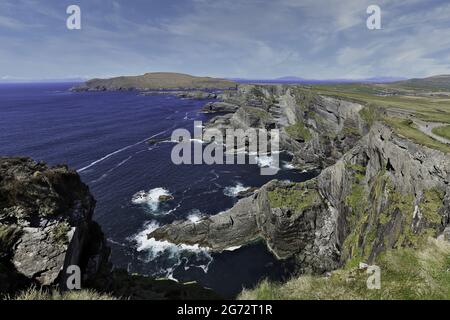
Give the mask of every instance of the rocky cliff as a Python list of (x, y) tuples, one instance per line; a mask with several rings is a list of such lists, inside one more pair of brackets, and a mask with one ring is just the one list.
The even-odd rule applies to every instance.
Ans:
[[(0, 158), (0, 218), (1, 260), (2, 268), (26, 278), (29, 282), (46, 286), (53, 285), (63, 286), (66, 278), (66, 268), (70, 265), (80, 266), (86, 280), (94, 276), (107, 261), (109, 253), (99, 226), (92, 219), (95, 202), (86, 185), (81, 182), (77, 174), (64, 166), (49, 168), (44, 163), (37, 163), (27, 158)], [(15, 282), (2, 281), (2, 290), (14, 289)]]
[(332, 164), (355, 145), (358, 140), (368, 131), (368, 124), (361, 118), (360, 113), (364, 108), (361, 104), (343, 99), (324, 96), (312, 93), (311, 91), (298, 86), (278, 85), (240, 85), (237, 91), (230, 91), (217, 97), (225, 102), (207, 104), (204, 108), (205, 113), (224, 112), (228, 114), (217, 116), (209, 121), (206, 128), (216, 128), (224, 131), (228, 128), (245, 130), (250, 128), (271, 129), (276, 128), (280, 130), (280, 145), (282, 149), (294, 154), (294, 164), (302, 169), (324, 168)]
[(77, 173), (64, 166), (49, 167), (43, 163), (34, 161), (28, 158), (0, 158), (0, 297), (5, 294), (15, 295), (21, 290), (34, 286), (63, 291), (68, 289), (66, 283), (68, 266), (75, 265), (81, 269), (82, 281), (82, 288), (89, 288), (115, 295), (120, 298), (149, 299), (192, 299), (217, 297), (212, 291), (201, 287), (197, 283), (183, 284), (170, 280), (156, 280), (142, 276), (130, 275), (124, 271), (117, 270), (111, 271), (112, 267), (109, 261), (109, 249), (100, 227), (92, 218), (94, 213), (95, 201), (87, 186), (82, 183)]
[[(370, 123), (364, 115), (364, 106), (354, 102), (337, 98), (308, 94), (301, 89), (283, 86), (264, 88), (256, 86), (246, 86), (228, 100), (241, 105), (239, 110), (233, 114), (214, 118), (210, 125), (222, 128), (229, 126), (236, 127), (236, 117), (240, 126), (261, 127), (268, 120), (275, 120), (277, 127), (283, 129), (285, 141), (284, 147), (295, 154), (294, 161), (301, 167), (326, 167), (317, 178), (301, 183), (291, 183), (272, 181), (261, 188), (253, 195), (240, 201), (231, 209), (220, 214), (197, 222), (181, 221), (158, 229), (148, 236), (179, 243), (196, 243), (220, 251), (228, 247), (247, 244), (258, 239), (264, 240), (270, 250), (280, 259), (295, 258), (299, 272), (323, 273), (346, 264), (372, 261), (379, 253), (391, 248), (414, 247), (429, 236), (437, 236), (443, 232), (450, 220), (449, 187), (450, 159), (447, 154), (415, 143), (397, 134), (383, 122)], [(267, 117), (259, 118), (260, 122), (249, 120), (240, 113), (247, 108), (258, 108), (268, 113)], [(244, 105), (251, 100), (246, 95), (253, 90), (259, 90), (259, 101), (252, 106)]]

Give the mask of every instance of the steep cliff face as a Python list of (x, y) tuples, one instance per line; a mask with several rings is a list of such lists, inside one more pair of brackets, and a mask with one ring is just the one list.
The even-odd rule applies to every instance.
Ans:
[[(67, 266), (76, 265), (80, 267), (85, 280), (95, 276), (99, 269), (107, 263), (109, 252), (99, 226), (92, 219), (95, 201), (89, 191), (88, 187), (81, 182), (77, 173), (64, 166), (50, 168), (42, 163), (37, 163), (27, 158), (0, 158), (0, 235), (2, 251), (0, 257), (0, 262), (4, 270), (18, 275), (29, 282), (44, 286), (57, 285), (64, 287)], [(14, 280), (8, 286), (5, 281), (2, 286), (5, 291), (15, 288)]]
[(271, 251), (280, 259), (292, 258), (296, 260), (299, 271), (319, 273), (335, 269), (346, 263), (370, 262), (381, 252), (391, 248), (414, 247), (429, 236), (436, 236), (443, 232), (450, 220), (449, 193), (450, 164), (448, 156), (438, 151), (421, 146), (394, 134), (387, 125), (376, 123), (367, 134), (335, 164), (327, 168), (315, 179), (301, 183), (291, 183), (272, 181), (264, 186), (252, 196), (242, 200), (233, 208), (217, 216), (211, 217), (194, 224), (190, 222), (178, 222), (155, 231), (148, 236), (180, 243), (199, 243), (219, 252), (229, 246), (246, 244), (257, 239), (263, 239)]
[[(302, 169), (324, 168), (332, 164), (355, 145), (358, 140), (368, 131), (368, 126), (360, 115), (363, 105), (341, 99), (318, 95), (299, 87), (283, 85), (240, 85), (237, 91), (225, 93), (219, 96), (227, 104), (226, 114), (213, 118), (206, 127), (224, 130), (228, 128), (245, 130), (250, 128), (265, 129), (272, 129), (276, 128), (280, 130), (280, 145), (282, 149), (294, 154), (293, 164)], [(210, 103), (204, 108), (210, 112), (220, 112), (224, 110), (219, 103), (216, 109)]]
[(49, 167), (43, 163), (38, 163), (28, 158), (0, 158), (0, 299), (5, 293), (14, 296), (20, 291), (33, 286), (63, 291), (68, 289), (66, 285), (68, 265), (80, 266), (82, 279), (82, 289), (92, 289), (110, 294), (117, 298), (134, 299), (204, 299), (219, 298), (214, 292), (195, 283), (184, 284), (168, 279), (153, 279), (149, 277), (128, 274), (125, 270), (112, 270), (109, 260), (110, 250), (99, 225), (92, 220), (95, 205), (95, 201), (86, 185), (82, 183), (77, 173), (64, 166)]
[(359, 145), (346, 155), (336, 165), (324, 170), (318, 179), (319, 189), (331, 206), (339, 211), (341, 216), (337, 226), (340, 231), (340, 241), (342, 248), (341, 261), (347, 261), (351, 259), (372, 261), (379, 253), (387, 249), (405, 247), (413, 247), (429, 236), (438, 236), (448, 224), (450, 216), (449, 197), (450, 160), (446, 154), (414, 143), (393, 133), (389, 127), (378, 123), (373, 126), (369, 134), (361, 140)]

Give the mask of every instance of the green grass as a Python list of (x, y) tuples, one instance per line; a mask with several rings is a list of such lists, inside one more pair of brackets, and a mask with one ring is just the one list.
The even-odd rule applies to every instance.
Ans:
[(450, 146), (446, 144), (440, 142), (423, 133), (414, 127), (414, 125), (411, 120), (393, 117), (385, 118), (386, 123), (389, 124), (396, 133), (409, 139), (410, 139), (416, 143), (447, 153), (450, 152)]
[[(313, 92), (338, 98), (344, 98), (350, 101), (358, 102), (365, 106), (377, 106), (377, 115), (383, 110), (401, 110), (410, 114), (424, 121), (450, 123), (450, 98), (437, 96), (423, 96), (407, 95), (412, 93), (416, 94), (418, 91), (406, 90), (402, 90), (397, 88), (384, 85), (352, 84), (344, 84), (340, 85), (329, 85), (313, 86)], [(386, 91), (394, 91), (396, 95), (386, 96), (379, 95)], [(362, 111), (362, 117), (368, 116), (369, 120), (372, 116), (363, 114), (367, 111)]]
[(311, 135), (310, 130), (306, 128), (302, 122), (296, 122), (298, 123), (289, 126), (285, 128), (286, 131), (289, 136), (295, 140), (306, 142), (310, 140), (311, 139)]
[(371, 127), (375, 121), (379, 120), (381, 110), (374, 105), (368, 105), (359, 111), (359, 113), (360, 117)]
[(435, 134), (450, 140), (450, 125), (446, 126), (438, 127), (432, 129), (432, 132)]
[(318, 191), (312, 188), (308, 188), (305, 183), (298, 183), (286, 188), (277, 188), (273, 190), (268, 192), (269, 203), (272, 208), (287, 208), (292, 210), (296, 213), (301, 213), (306, 209), (320, 204), (322, 200)]
[(423, 199), (419, 206), (420, 210), (426, 220), (432, 223), (436, 224), (440, 224), (442, 219), (440, 212), (443, 206), (444, 198), (445, 193), (437, 188), (433, 188), (426, 191), (425, 189)]
[(68, 232), (70, 231), (70, 227), (67, 222), (59, 222), (52, 230), (52, 237), (55, 242), (61, 245), (63, 245), (67, 244), (69, 240), (68, 237)]
[(266, 280), (261, 282), (256, 288), (250, 290), (246, 289), (237, 298), (244, 300), (277, 300), (281, 299), (292, 300), (313, 300), (322, 299), (329, 300), (333, 299), (344, 300), (352, 299), (361, 300), (376, 300), (385, 299), (389, 300), (404, 299), (408, 300), (439, 299), (445, 300), (450, 299), (450, 243), (430, 238), (419, 250), (406, 248), (391, 250), (379, 256), (374, 263), (381, 268), (381, 290), (368, 290), (366, 283), (369, 275), (363, 270), (356, 268), (338, 270), (332, 273), (330, 277), (314, 276), (302, 276), (291, 279), (286, 284), (271, 283)]

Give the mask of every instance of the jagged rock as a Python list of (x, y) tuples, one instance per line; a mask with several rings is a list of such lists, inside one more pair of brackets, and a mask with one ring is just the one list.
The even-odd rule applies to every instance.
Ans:
[(256, 240), (258, 236), (256, 220), (256, 210), (253, 198), (246, 198), (239, 201), (232, 209), (196, 222), (184, 221), (178, 221), (160, 228), (148, 235), (149, 238), (162, 239), (168, 240), (176, 244), (182, 243), (187, 244), (197, 244), (203, 247), (211, 248), (212, 250), (219, 251)]
[(333, 165), (325, 169), (318, 177), (303, 183), (288, 183), (274, 180), (263, 186), (252, 196), (242, 199), (231, 209), (219, 215), (210, 217), (196, 224), (188, 221), (179, 221), (156, 230), (148, 236), (177, 243), (201, 244), (219, 252), (229, 246), (243, 245), (260, 238), (264, 240), (271, 251), (280, 259), (295, 258), (299, 271), (321, 273), (335, 269), (352, 259), (370, 262), (381, 252), (387, 249), (415, 245), (430, 235), (436, 236), (442, 233), (450, 221), (450, 160), (446, 154), (414, 143), (397, 135), (385, 124), (375, 123), (367, 135)]
[(174, 197), (170, 195), (163, 195), (159, 196), (158, 200), (161, 202), (166, 202), (174, 200)]
[(145, 91), (140, 93), (140, 95), (146, 96), (165, 95), (174, 95), (181, 98), (188, 99), (204, 100), (209, 99), (216, 99), (218, 94), (216, 92), (200, 91)]
[[(95, 202), (87, 186), (82, 183), (77, 173), (64, 166), (49, 168), (44, 163), (37, 163), (27, 158), (0, 158), (0, 226), (14, 226), (20, 233), (10, 248), (10, 253), (4, 258), (4, 262), (14, 268), (14, 272), (21, 274), (32, 282), (36, 282), (41, 285), (63, 284), (65, 279), (65, 270), (68, 265), (76, 265), (80, 266), (86, 279), (95, 276), (100, 265), (108, 262), (103, 260), (92, 263), (95, 257), (109, 255), (109, 250), (99, 245), (98, 251), (87, 254), (88, 241), (91, 228), (95, 223), (92, 218)], [(87, 263), (93, 266), (88, 270), (84, 269)], [(108, 251), (106, 255), (102, 250)]]
[[(283, 85), (240, 85), (238, 90), (217, 96), (225, 103), (242, 107), (237, 109), (231, 114), (216, 117), (210, 120), (206, 128), (216, 128), (225, 132), (226, 129), (242, 129), (246, 130), (250, 128), (271, 129), (280, 129), (280, 147), (294, 154), (293, 163), (299, 168), (308, 169), (324, 168), (333, 164), (346, 152), (352, 148), (363, 135), (367, 133), (368, 127), (365, 121), (361, 119), (359, 112), (364, 108), (360, 104), (342, 99), (313, 94), (298, 87)], [(302, 135), (294, 134), (299, 129), (303, 130)]]
[(40, 287), (56, 286), (67, 291), (66, 282), (67, 277), (66, 270), (69, 265), (78, 265), (82, 273), (82, 288), (90, 288), (126, 299), (219, 299), (215, 293), (195, 283), (182, 284), (172, 280), (156, 280), (151, 278), (129, 274), (125, 271), (116, 270), (112, 272), (109, 260), (110, 250), (100, 227), (92, 218), (95, 202), (86, 185), (82, 183), (77, 173), (64, 166), (49, 167), (43, 163), (38, 163), (28, 158), (0, 158), (0, 295), (7, 294), (12, 295), (33, 285)]
[(204, 113), (222, 113), (235, 112), (239, 107), (238, 105), (230, 104), (232, 103), (220, 102), (210, 102), (206, 104), (205, 105), (201, 111)]
[(254, 194), (259, 188), (253, 187), (246, 190), (242, 191), (237, 194), (237, 198), (239, 198), (239, 199), (248, 197)]

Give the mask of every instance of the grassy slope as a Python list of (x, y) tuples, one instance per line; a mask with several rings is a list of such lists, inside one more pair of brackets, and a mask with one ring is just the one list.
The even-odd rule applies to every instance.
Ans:
[(435, 76), (422, 79), (411, 79), (397, 82), (390, 84), (393, 86), (404, 88), (418, 89), (422, 89), (426, 88), (434, 91), (443, 90), (450, 90), (450, 75), (438, 75), (440, 76)]
[(450, 153), (450, 146), (442, 143), (421, 132), (415, 128), (413, 123), (412, 125), (410, 121), (404, 119), (392, 117), (393, 118), (386, 118), (385, 121), (395, 129), (397, 133), (412, 140), (417, 143), (428, 147), (434, 149), (439, 150), (446, 153)]
[[(284, 284), (271, 283), (264, 281), (252, 290), (244, 290), (238, 298), (243, 299), (450, 299), (450, 243), (429, 239), (427, 243), (422, 245), (421, 250), (404, 248), (389, 251), (378, 256), (375, 263), (381, 268), (382, 278), (382, 285), (381, 290), (371, 290), (367, 289), (366, 281), (368, 276), (364, 270), (359, 270), (349, 263), (346, 268), (333, 272), (330, 277), (308, 276), (302, 276), (292, 279)], [(314, 86), (312, 90), (321, 94), (349, 99), (361, 103), (366, 106), (359, 114), (370, 124), (376, 121), (381, 121), (391, 126), (398, 134), (425, 146), (445, 152), (450, 152), (450, 146), (441, 143), (426, 135), (418, 130), (411, 119), (415, 118), (432, 122), (443, 122), (450, 123), (450, 99), (447, 97), (429, 96), (422, 87), (421, 96), (412, 96), (409, 89), (400, 88), (399, 84), (389, 85), (344, 84), (339, 85)], [(450, 138), (450, 125), (434, 129), (435, 133)]]
[(448, 139), (450, 139), (450, 124), (449, 126), (445, 126), (434, 128), (432, 130), (433, 133)]
[(310, 276), (302, 276), (292, 279), (284, 284), (277, 284), (264, 281), (253, 290), (245, 290), (240, 294), (239, 299), (248, 300), (254, 300), (292, 299), (299, 300), (332, 299), (368, 299), (372, 300), (383, 299), (450, 299), (450, 242), (430, 239), (419, 249), (403, 249), (391, 250), (379, 256), (375, 264), (381, 268), (381, 290), (368, 290), (366, 282), (369, 275), (363, 270), (355, 268), (350, 268), (334, 271), (330, 277)]
[[(313, 90), (318, 93), (331, 96), (349, 99), (360, 103), (366, 106), (365, 110), (360, 114), (364, 117), (371, 116), (370, 122), (377, 120), (383, 121), (391, 126), (397, 133), (418, 143), (444, 152), (450, 152), (450, 146), (437, 141), (416, 129), (414, 125), (404, 121), (407, 118), (416, 118), (424, 121), (450, 123), (450, 98), (437, 96), (412, 96), (410, 91), (394, 90), (392, 86), (384, 85), (356, 84), (344, 84), (340, 85), (330, 85), (314, 86)], [(397, 95), (381, 95), (387, 92), (395, 92)], [(391, 115), (386, 115), (387, 112), (397, 115), (394, 117)]]

